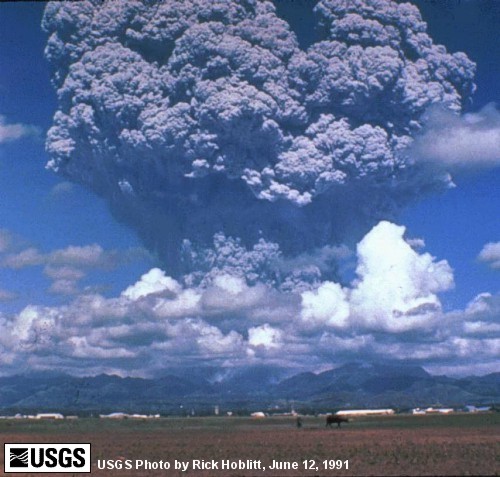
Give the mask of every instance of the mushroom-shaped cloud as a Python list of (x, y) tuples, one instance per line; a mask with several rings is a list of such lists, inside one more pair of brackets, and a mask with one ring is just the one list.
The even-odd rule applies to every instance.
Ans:
[(404, 152), (422, 126), (423, 113), (431, 106), (457, 113), (473, 91), (474, 64), (462, 53), (449, 54), (444, 47), (432, 43), (417, 7), (388, 0), (320, 0), (314, 8), (321, 39), (303, 51), (288, 23), (278, 17), (274, 4), (266, 0), (105, 1), (87, 0), (79, 2), (49, 2), (42, 23), (49, 36), (46, 52), (60, 104), (47, 138), (49, 168), (96, 191), (110, 201), (116, 214), (136, 227), (148, 246), (159, 253), (168, 272), (175, 277), (192, 272), (181, 259), (184, 240), (207, 250), (218, 233), (239, 241), (248, 252), (260, 242), (276, 244), (285, 256), (297, 256), (311, 249), (343, 241), (354, 243), (382, 218), (390, 218), (399, 207), (422, 192), (448, 186), (449, 176), (431, 171)]

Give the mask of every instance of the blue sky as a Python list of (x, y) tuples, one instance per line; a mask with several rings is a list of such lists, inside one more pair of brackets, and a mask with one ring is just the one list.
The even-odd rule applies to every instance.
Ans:
[[(82, 326), (80, 333), (88, 333), (88, 339), (75, 334), (70, 344), (60, 339), (23, 357), (0, 342), (5, 374), (16, 372), (19, 366), (62, 370), (82, 374), (104, 371), (126, 374), (153, 374), (164, 367), (211, 361), (222, 366), (268, 364), (319, 369), (351, 359), (379, 359), (388, 345), (395, 360), (412, 358), (401, 351), (412, 339), (413, 322), (401, 327), (388, 320), (373, 324), (369, 319), (350, 319), (339, 312), (351, 295), (351, 310), (355, 300), (366, 300), (363, 286), (354, 284), (346, 292), (326, 275), (311, 289), (297, 288), (289, 300), (263, 279), (261, 283), (226, 270), (218, 275), (212, 270), (202, 279), (196, 270), (183, 277), (171, 274), (165, 257), (159, 259), (150, 243), (141, 242), (141, 221), (134, 217), (132, 224), (119, 222), (106, 201), (90, 190), (44, 168), (50, 158), (45, 149), (45, 138), (59, 104), (50, 79), (50, 69), (43, 52), (48, 38), (40, 27), (44, 6), (42, 2), (9, 2), (0, 4), (0, 108), (2, 135), (0, 146), (0, 254), (0, 311), (2, 322), (14, 336), (27, 337), (41, 322), (57, 328), (85, 306), (130, 307), (123, 314), (94, 316), (89, 322), (113, 315), (113, 330), (96, 325)], [(440, 309), (429, 320), (414, 349), (423, 354), (419, 363), (433, 370), (458, 374), (491, 372), (498, 363), (499, 271), (492, 258), (478, 259), (483, 246), (500, 242), (500, 170), (498, 153), (487, 165), (459, 166), (453, 172), (454, 189), (424, 194), (398, 212), (392, 223), (406, 227), (406, 238), (425, 240), (425, 247), (415, 246), (417, 263), (428, 252), (443, 283), (427, 292), (428, 303), (419, 295), (414, 297), (417, 306), (435, 306)], [(477, 66), (475, 81), (477, 89), (463, 112), (478, 116), (486, 105), (500, 102), (500, 40), (496, 34), (500, 20), (500, 7), (495, 1), (417, 2), (434, 42), (445, 45), (449, 52), (463, 51)], [(353, 279), (355, 263), (369, 263), (372, 258), (353, 245), (369, 232), (369, 228), (352, 243), (345, 239), (331, 244), (330, 254), (347, 270), (344, 281)], [(131, 326), (132, 317), (150, 314), (156, 320), (165, 319), (166, 340), (155, 342), (153, 326), (148, 320), (113, 346), (110, 337), (121, 326)], [(293, 11), (293, 2), (281, 2), (278, 11), (297, 30), (305, 27), (299, 24), (300, 10)], [(398, 229), (389, 227), (372, 234), (365, 244), (391, 239), (399, 247)], [(272, 314), (286, 314), (290, 322), (300, 315), (296, 340), (286, 342), (287, 326)], [(427, 347), (439, 345), (440, 326), (456, 329), (456, 334), (442, 339), (443, 359), (435, 350), (427, 352)], [(242, 238), (246, 252), (230, 240), (225, 246), (252, 260), (250, 239)], [(320, 246), (313, 251), (301, 252), (285, 259), (296, 264), (307, 255), (314, 265)], [(468, 357), (475, 346), (484, 346), (488, 352), (467, 368)], [(319, 353), (308, 361), (308, 349), (319, 341), (332, 351)], [(478, 341), (468, 342), (458, 323), (474, 323), (466, 329), (484, 328), (471, 334)], [(485, 315), (471, 319), (471, 303), (485, 311)], [(186, 311), (171, 322), (172, 310), (184, 306)], [(228, 304), (241, 299), (246, 304), (240, 309)], [(260, 299), (274, 307), (274, 312), (264, 308)], [(449, 350), (456, 346), (465, 349), (455, 355)], [(198, 352), (187, 352), (193, 342)], [(446, 259), (449, 269), (437, 264)], [(369, 281), (360, 271), (357, 279)], [(140, 363), (146, 358), (148, 363), (145, 370)], [(124, 306), (125, 299), (138, 301)], [(27, 319), (32, 329), (24, 329)], [(487, 292), (492, 296), (475, 298)]]
[[(13, 2), (3, 4), (0, 12), (2, 52), (2, 61), (0, 109), (8, 124), (32, 125), (38, 130), (20, 139), (3, 143), (0, 150), (1, 164), (0, 185), (2, 192), (2, 205), (0, 209), (1, 227), (12, 233), (16, 240), (22, 240), (25, 246), (35, 246), (47, 252), (73, 245), (87, 245), (97, 243), (107, 249), (124, 249), (141, 246), (135, 234), (112, 217), (104, 201), (77, 185), (72, 185), (44, 169), (48, 158), (44, 149), (45, 134), (51, 124), (56, 105), (55, 89), (51, 86), (47, 62), (42, 58), (47, 38), (40, 25), (45, 2)], [(1, 305), (8, 310), (18, 310), (34, 300), (38, 303), (52, 303), (59, 300), (53, 295), (46, 293), (48, 283), (39, 270), (13, 270), (1, 269), (2, 283), (9, 283), (11, 291), (19, 298)], [(122, 269), (122, 274), (113, 274), (113, 278), (104, 282), (110, 291), (118, 291), (129, 282), (129, 274), (141, 275), (150, 265), (149, 261), (140, 261)], [(93, 279), (102, 280), (98, 275)]]
[[(461, 174), (455, 178), (456, 188), (442, 195), (426, 198), (407, 210), (402, 220), (415, 234), (424, 237), (429, 248), (437, 256), (447, 258), (455, 269), (456, 288), (449, 302), (454, 306), (459, 306), (471, 296), (486, 290), (493, 292), (498, 291), (498, 273), (476, 261), (476, 251), (481, 249), (484, 243), (497, 241), (499, 236), (500, 172), (498, 168), (491, 170)], [(475, 112), (491, 102), (498, 104), (500, 100), (500, 86), (498, 80), (500, 73), (500, 48), (497, 30), (500, 20), (500, 9), (492, 1), (440, 2), (419, 1), (415, 3), (421, 10), (432, 37), (452, 51), (464, 51), (477, 65), (475, 80), (477, 88), (469, 108)]]

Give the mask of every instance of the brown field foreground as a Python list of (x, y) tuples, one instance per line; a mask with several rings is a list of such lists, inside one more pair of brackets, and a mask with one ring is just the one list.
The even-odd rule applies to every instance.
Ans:
[[(293, 417), (277, 417), (258, 419), (234, 417), (182, 418), (166, 418), (152, 421), (82, 419), (71, 421), (38, 422), (23, 420), (0, 420), (0, 432), (2, 443), (43, 442), (90, 442), (92, 446), (92, 476), (196, 476), (200, 477), (251, 476), (272, 477), (276, 476), (403, 475), (500, 475), (500, 413), (415, 416), (359, 417), (339, 428), (325, 428), (325, 417), (302, 417), (303, 426), (298, 430)], [(115, 465), (126, 467), (127, 462), (133, 469), (98, 469), (99, 465)], [(296, 468), (273, 470), (269, 468), (273, 460), (280, 462), (282, 466)], [(186, 471), (175, 469), (175, 461), (189, 465)], [(1, 455), (1, 468), (3, 472), (3, 445)], [(202, 469), (192, 469), (197, 462)], [(143, 466), (158, 467), (147, 470)]]

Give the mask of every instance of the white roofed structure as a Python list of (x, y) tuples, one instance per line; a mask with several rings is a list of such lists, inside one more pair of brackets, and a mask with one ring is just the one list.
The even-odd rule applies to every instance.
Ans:
[(355, 416), (360, 415), (358, 416), (367, 415), (391, 415), (396, 413), (393, 409), (360, 409), (358, 410), (341, 410), (337, 412), (336, 411), (336, 415), (341, 416)]
[(64, 419), (64, 417), (62, 414), (58, 413), (39, 413), (34, 417), (37, 419)]

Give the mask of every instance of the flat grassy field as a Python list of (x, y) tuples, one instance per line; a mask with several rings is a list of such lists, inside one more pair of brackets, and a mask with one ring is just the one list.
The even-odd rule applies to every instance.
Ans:
[[(339, 428), (325, 428), (325, 417), (302, 417), (303, 428), (297, 428), (294, 417), (276, 417), (256, 419), (238, 417), (164, 418), (157, 420), (132, 420), (114, 421), (87, 418), (69, 421), (0, 420), (0, 433), (2, 442), (90, 442), (92, 446), (92, 475), (99, 476), (256, 476), (267, 477), (286, 476), (387, 475), (500, 475), (500, 413), (413, 416), (359, 417)], [(179, 466), (187, 466), (185, 470), (175, 468), (176, 461)], [(1, 455), (1, 468), (3, 472), (3, 445)]]

